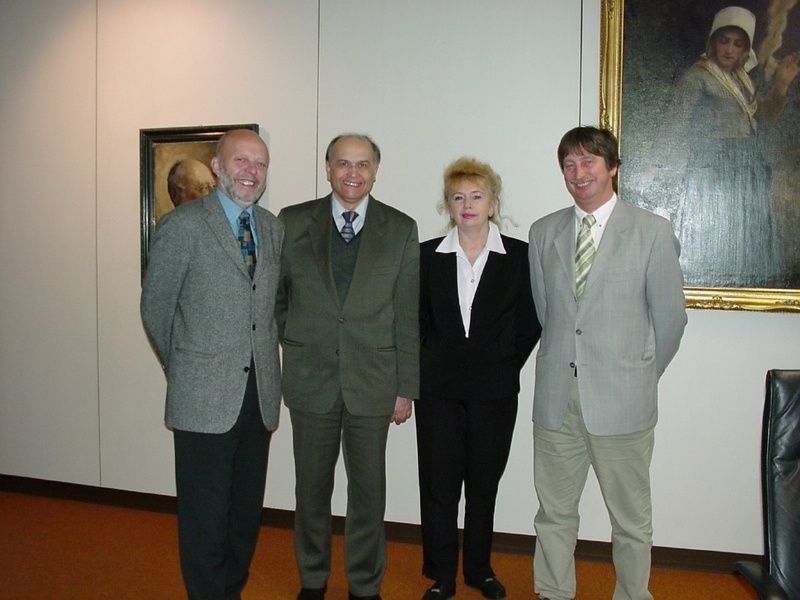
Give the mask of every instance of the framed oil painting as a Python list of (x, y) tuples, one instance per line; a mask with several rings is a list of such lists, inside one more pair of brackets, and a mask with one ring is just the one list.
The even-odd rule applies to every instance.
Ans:
[(247, 129), (259, 132), (258, 124), (226, 125), (148, 129), (140, 129), (141, 266), (142, 278), (145, 272), (150, 243), (158, 220), (179, 205), (203, 196), (212, 191), (216, 183), (211, 168), (211, 159), (215, 153), (217, 143), (225, 132), (234, 129)]
[(800, 312), (800, 180), (795, 175), (800, 167), (800, 4), (797, 0), (601, 0), (600, 124), (619, 136), (622, 161), (618, 188), (623, 199), (670, 219), (681, 244), (681, 263), (685, 274), (687, 303), (690, 308)]

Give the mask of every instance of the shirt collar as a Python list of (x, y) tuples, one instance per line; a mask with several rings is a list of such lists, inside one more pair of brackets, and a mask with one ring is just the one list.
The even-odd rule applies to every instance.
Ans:
[[(499, 229), (496, 224), (490, 221), (489, 224), (489, 232), (485, 248), (485, 250), (502, 254), (506, 254)], [(438, 246), (435, 252), (444, 253), (457, 253), (462, 250), (458, 240), (458, 232), (456, 227), (453, 227)]]
[[(342, 219), (341, 214), (352, 209), (347, 208), (340, 202), (335, 193), (331, 193), (331, 201), (332, 211), (334, 218)], [(364, 218), (367, 211), (369, 199), (369, 195), (367, 195), (354, 210), (358, 213), (359, 218)]]
[[(333, 219), (337, 229), (341, 230), (345, 222), (342, 213), (349, 211), (349, 208), (345, 208), (332, 192), (331, 199), (331, 207)], [(355, 233), (359, 233), (364, 224), (369, 200), (368, 194), (359, 204), (355, 210), (358, 216), (351, 222)]]
[(247, 209), (244, 209), (233, 201), (233, 200), (217, 188), (216, 192), (228, 220), (234, 230), (238, 232), (238, 219), (243, 211), (248, 213), (252, 221), (253, 213), (253, 207), (252, 203)]
[[(609, 218), (617, 201), (617, 196), (615, 192), (610, 199), (593, 213), (596, 219), (596, 222), (605, 225)], [(576, 205), (574, 206), (576, 218), (579, 224), (584, 216), (588, 214)]]

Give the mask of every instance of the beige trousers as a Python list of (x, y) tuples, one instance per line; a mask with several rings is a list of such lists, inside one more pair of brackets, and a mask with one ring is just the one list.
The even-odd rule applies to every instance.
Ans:
[(654, 430), (614, 436), (593, 436), (586, 431), (581, 411), (577, 379), (572, 390), (568, 412), (562, 427), (556, 432), (534, 425), (534, 483), (540, 507), (534, 521), (537, 539), (533, 564), (534, 590), (542, 598), (553, 600), (570, 600), (576, 596), (576, 584), (574, 555), (579, 523), (578, 506), (586, 481), (590, 464), (596, 474), (612, 526), (612, 553), (616, 576), (613, 600), (653, 600), (648, 588), (650, 572), (652, 540), (652, 514), (649, 470), (654, 446)]

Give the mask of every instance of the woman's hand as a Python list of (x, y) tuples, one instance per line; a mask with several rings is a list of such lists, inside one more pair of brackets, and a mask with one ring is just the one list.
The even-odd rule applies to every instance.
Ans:
[(782, 95), (786, 95), (788, 91), (789, 86), (800, 72), (800, 51), (796, 51), (783, 58), (779, 63), (776, 69), (774, 77), (776, 87)]

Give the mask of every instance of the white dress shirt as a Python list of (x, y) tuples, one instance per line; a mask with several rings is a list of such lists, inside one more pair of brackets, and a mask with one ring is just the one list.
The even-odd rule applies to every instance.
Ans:
[(437, 247), (436, 252), (443, 253), (455, 253), (457, 258), (457, 282), (460, 310), (465, 333), (465, 337), (469, 337), (471, 318), (472, 303), (490, 252), (502, 254), (506, 253), (499, 230), (495, 224), (490, 221), (488, 238), (485, 246), (472, 265), (470, 263), (459, 242), (457, 228), (453, 228)]
[[(345, 222), (344, 218), (342, 214), (351, 210), (344, 207), (337, 198), (335, 194), (332, 194), (332, 214), (336, 227), (337, 231), (341, 232)], [(356, 209), (357, 217), (353, 220), (352, 224), (355, 234), (359, 233), (364, 224), (369, 197), (368, 195), (361, 201)]]
[[(596, 219), (596, 221), (591, 230), (593, 242), (596, 250), (598, 248), (609, 218), (617, 201), (617, 195), (614, 193), (610, 199), (593, 213)], [(575, 209), (576, 222), (575, 237), (577, 244), (577, 237), (579, 233), (583, 217), (589, 214), (581, 210), (576, 204)]]

